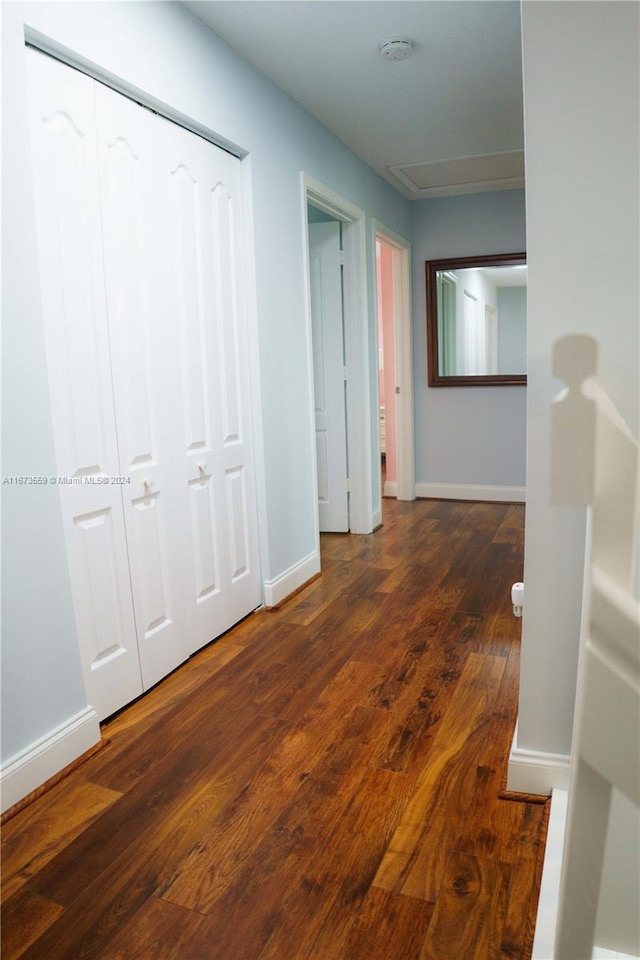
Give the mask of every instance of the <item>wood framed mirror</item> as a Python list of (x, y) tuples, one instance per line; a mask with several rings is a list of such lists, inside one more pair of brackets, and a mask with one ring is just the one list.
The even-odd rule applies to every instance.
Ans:
[(526, 385), (526, 363), (527, 269), (525, 252), (484, 256), (426, 261), (428, 386)]

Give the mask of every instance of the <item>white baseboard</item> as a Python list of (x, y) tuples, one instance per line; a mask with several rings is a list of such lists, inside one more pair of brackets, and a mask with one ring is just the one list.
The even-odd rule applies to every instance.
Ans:
[(0, 774), (0, 782), (2, 794), (2, 812), (13, 806), (98, 743), (101, 739), (100, 728), (96, 711), (89, 706), (84, 710), (73, 716), (3, 764)]
[(552, 795), (539, 900), (537, 912), (534, 940), (531, 960), (549, 960), (555, 956), (555, 942), (559, 897), (562, 860), (567, 809), (567, 791), (554, 789)]
[(388, 497), (397, 497), (397, 481), (385, 481), (383, 491), (383, 496)]
[(516, 792), (549, 796), (554, 789), (567, 790), (569, 782), (570, 760), (569, 755), (548, 753), (524, 749), (517, 745), (518, 725), (516, 724), (508, 765), (507, 790)]
[(306, 583), (310, 579), (320, 572), (320, 556), (316, 550), (292, 566), (287, 570), (273, 579), (264, 581), (264, 600), (265, 606), (270, 607), (276, 606)]
[(382, 525), (382, 508), (380, 507), (373, 510), (372, 517), (372, 529), (374, 531)]
[(488, 485), (417, 482), (415, 486), (416, 497), (423, 498), (507, 502), (526, 502), (526, 488), (517, 486), (504, 486)]

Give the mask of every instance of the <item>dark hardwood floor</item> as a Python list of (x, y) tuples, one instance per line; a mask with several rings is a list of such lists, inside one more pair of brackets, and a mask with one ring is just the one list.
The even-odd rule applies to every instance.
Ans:
[(529, 960), (549, 804), (499, 799), (517, 711), (520, 621), (512, 617), (510, 586), (522, 577), (524, 507), (504, 504), (384, 500), (384, 528), (370, 536), (323, 535), (323, 575), (274, 612), (259, 611), (202, 652), (103, 727), (110, 744), (3, 826), (3, 960), (368, 960)]

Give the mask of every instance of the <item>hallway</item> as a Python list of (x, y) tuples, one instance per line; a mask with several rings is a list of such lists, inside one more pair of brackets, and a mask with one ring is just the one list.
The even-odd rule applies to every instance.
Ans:
[(499, 799), (517, 711), (520, 621), (511, 615), (510, 586), (522, 577), (524, 506), (429, 500), (383, 500), (384, 527), (372, 536), (326, 535), (322, 537), (323, 574), (277, 610), (253, 614), (103, 726), (108, 745), (54, 788), (8, 821), (3, 830), (3, 958), (39, 960), (399, 960), (529, 960), (549, 804)]

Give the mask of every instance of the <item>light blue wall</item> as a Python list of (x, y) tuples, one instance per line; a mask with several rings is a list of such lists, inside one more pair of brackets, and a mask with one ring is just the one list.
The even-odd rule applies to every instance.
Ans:
[(309, 223), (334, 222), (336, 218), (325, 212), (309, 204), (307, 210), (308, 219)]
[[(79, 657), (57, 489), (49, 485), (16, 485), (7, 483), (1, 486), (2, 504), (2, 755), (3, 761), (84, 709), (87, 703)], [(5, 14), (13, 13), (7, 4), (3, 5), (2, 118), (3, 125), (2, 234), (2, 476), (56, 475), (37, 273), (34, 256), (35, 235), (29, 164), (25, 149), (27, 135), (22, 60), (22, 23)]]
[[(252, 210), (255, 248), (257, 339), (254, 386), (259, 393), (262, 421), (258, 426), (260, 489), (263, 523), (263, 579), (274, 579), (314, 551), (311, 400), (306, 361), (305, 291), (302, 249), (305, 213), (300, 180), (302, 170), (404, 237), (410, 235), (409, 203), (286, 95), (281, 92), (178, 3), (125, 3), (3, 4), (3, 182), (9, 186), (3, 220), (3, 304), (5, 329), (4, 474), (54, 472), (42, 329), (38, 299), (34, 216), (29, 174), (24, 53), (25, 24), (114, 78), (201, 124), (248, 154), (249, 193)], [(53, 488), (34, 493), (19, 489), (9, 491), (4, 532), (3, 599), (3, 695), (5, 759), (57, 726), (86, 703), (81, 677), (60, 518)], [(371, 330), (375, 339), (374, 282), (369, 276)], [(374, 264), (373, 230), (368, 226), (370, 273)]]
[(525, 486), (526, 387), (518, 387), (428, 388), (427, 380), (425, 260), (525, 251), (525, 191), (517, 190), (412, 202), (414, 371), (416, 458), (416, 481), (426, 483)]

